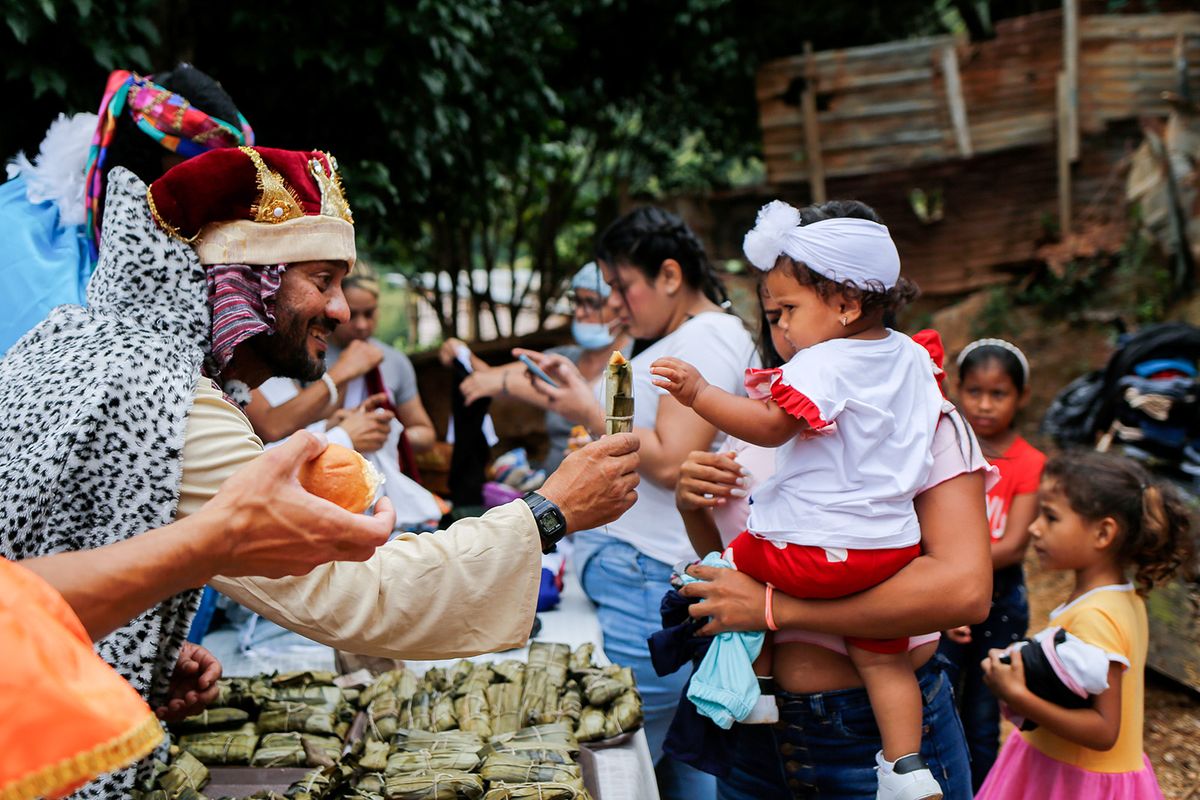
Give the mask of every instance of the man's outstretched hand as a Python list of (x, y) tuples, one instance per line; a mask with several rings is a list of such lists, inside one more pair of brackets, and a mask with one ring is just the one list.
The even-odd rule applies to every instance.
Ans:
[(623, 433), (603, 437), (568, 455), (538, 491), (558, 506), (566, 519), (568, 530), (572, 532), (599, 527), (618, 518), (633, 505), (637, 498), (636, 488), (640, 479), (637, 473), (639, 462), (637, 452), (640, 442), (635, 434)]

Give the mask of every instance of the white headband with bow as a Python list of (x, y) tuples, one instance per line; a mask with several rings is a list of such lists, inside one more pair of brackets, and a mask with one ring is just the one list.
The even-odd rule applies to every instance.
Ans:
[(900, 274), (900, 261), (897, 249), (886, 227), (868, 220), (856, 218), (833, 218), (802, 225), (799, 210), (777, 199), (760, 209), (755, 226), (745, 237), (742, 247), (747, 258), (757, 269), (771, 271), (780, 255), (786, 255), (827, 278), (839, 283), (848, 281), (864, 291), (889, 290), (895, 286)]

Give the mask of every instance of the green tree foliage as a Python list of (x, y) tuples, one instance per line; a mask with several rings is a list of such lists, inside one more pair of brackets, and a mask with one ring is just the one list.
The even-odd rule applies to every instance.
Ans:
[[(516, 310), (531, 299), (543, 318), (566, 278), (589, 254), (591, 238), (630, 198), (715, 188), (737, 179), (760, 149), (753, 73), (764, 59), (797, 53), (808, 39), (819, 49), (869, 43), (941, 30), (947, 5), (911, 0), (816, 4), (771, 0), (418, 0), (385, 3), (251, 4), (188, 0), (0, 0), (5, 13), (3, 102), (18, 118), (0, 130), (2, 152), (35, 147), (48, 121), (60, 110), (94, 110), (109, 68), (160, 69), (188, 59), (223, 82), (254, 127), (260, 145), (329, 149), (341, 162), (365, 251), (386, 268), (444, 277), (426, 293), (447, 334), (456, 333), (454, 310), (464, 286), (477, 314), (490, 314), (498, 330), (509, 331)], [(497, 291), (500, 283), (513, 283), (512, 293)]]

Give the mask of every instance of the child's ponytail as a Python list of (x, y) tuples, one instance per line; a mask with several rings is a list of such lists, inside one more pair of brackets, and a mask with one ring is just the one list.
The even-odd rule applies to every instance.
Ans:
[(1163, 584), (1184, 566), (1191, 554), (1191, 519), (1187, 508), (1174, 488), (1148, 483), (1142, 488), (1142, 514), (1139, 537), (1127, 536), (1121, 551), (1129, 550), (1127, 558), (1135, 567), (1134, 581), (1143, 595), (1156, 585)]

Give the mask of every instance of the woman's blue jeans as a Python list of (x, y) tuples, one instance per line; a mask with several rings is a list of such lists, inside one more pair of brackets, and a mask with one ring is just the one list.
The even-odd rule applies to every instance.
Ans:
[[(736, 725), (739, 736), (730, 776), (717, 782), (719, 800), (798, 800), (802, 798), (837, 798), (841, 800), (874, 800), (878, 787), (874, 759), (882, 744), (866, 692), (862, 688), (809, 694), (777, 693), (781, 720), (775, 725)], [(955, 708), (945, 660), (936, 656), (917, 672), (924, 708), (921, 754), (945, 793), (946, 800), (969, 800), (973, 796), (965, 738)]]
[(1021, 567), (1017, 565), (997, 571), (994, 575), (992, 606), (987, 620), (971, 627), (972, 640), (966, 644), (956, 644), (944, 636), (938, 652), (946, 657), (951, 665), (948, 671), (957, 694), (961, 718), (965, 729), (971, 761), (973, 787), (978, 790), (998, 756), (1001, 716), (998, 701), (984, 683), (981, 663), (992, 648), (1003, 649), (1025, 636), (1029, 621), (1027, 594)]
[(656, 765), (660, 794), (664, 800), (707, 800), (715, 796), (715, 781), (713, 777), (662, 754), (663, 741), (690, 674), (686, 669), (665, 677), (658, 677), (650, 661), (647, 637), (661, 629), (660, 602), (670, 587), (671, 566), (643, 554), (632, 545), (595, 531), (589, 531), (573, 538), (574, 561), (586, 593), (595, 604), (604, 639), (604, 652), (611, 662), (632, 668), (643, 702), (644, 726), (652, 757)]

